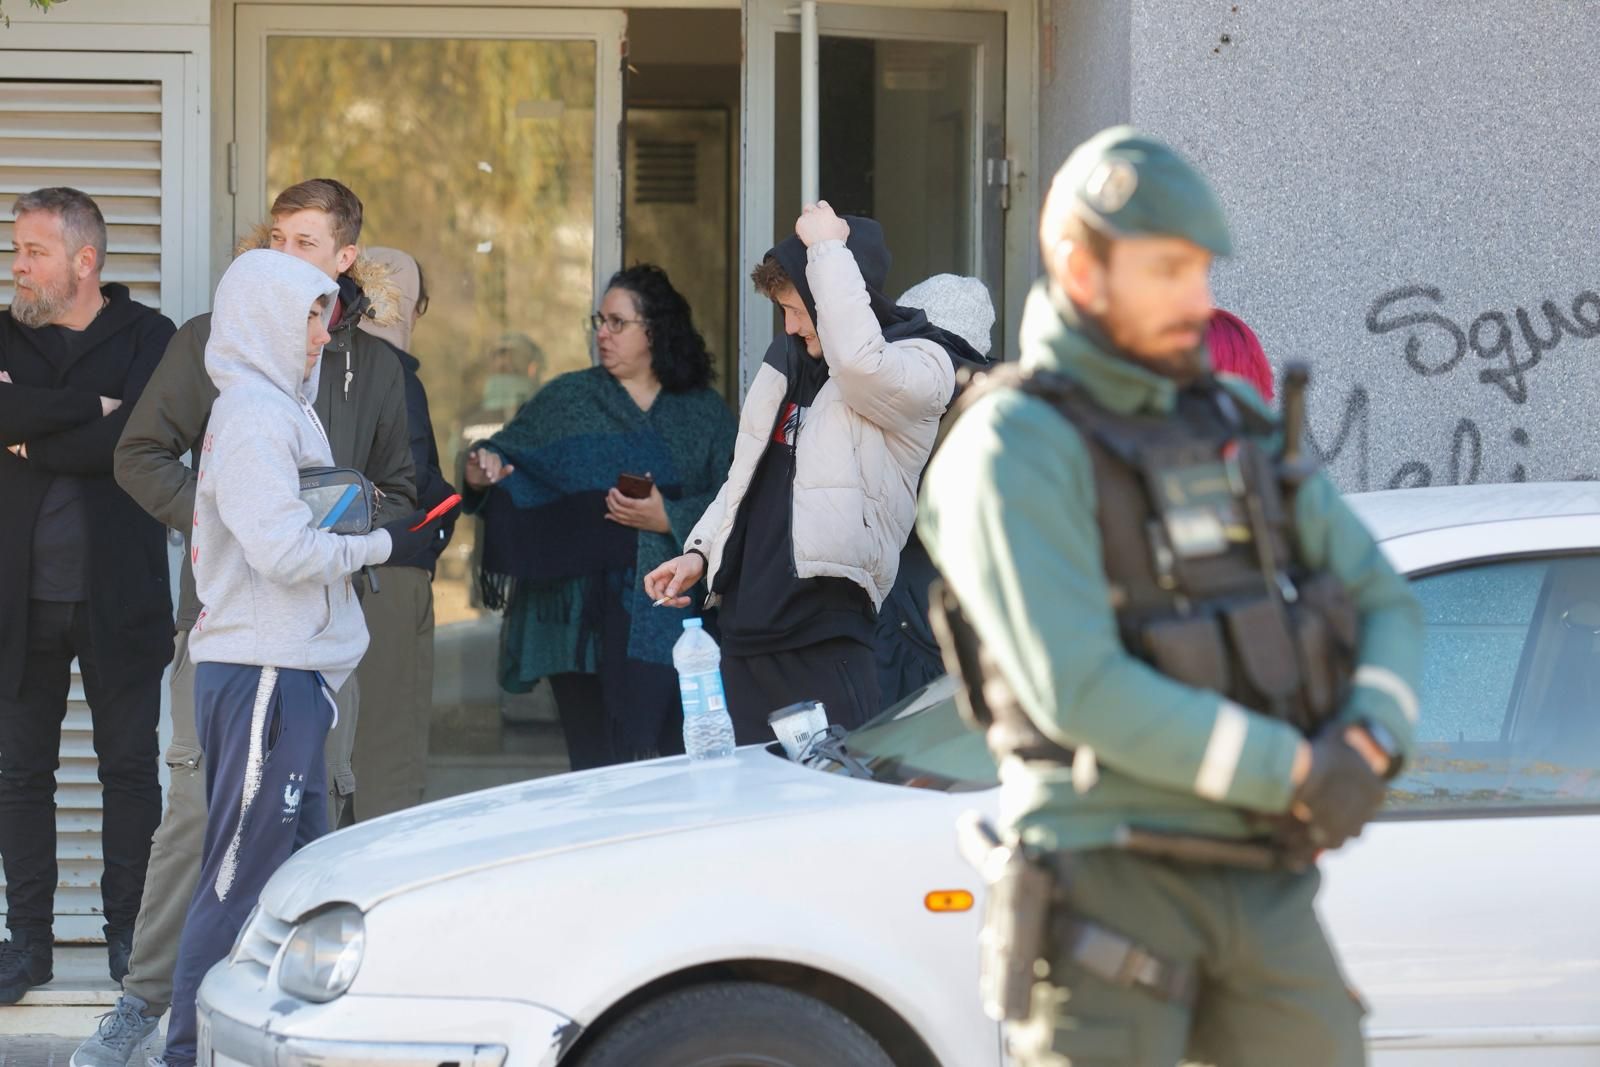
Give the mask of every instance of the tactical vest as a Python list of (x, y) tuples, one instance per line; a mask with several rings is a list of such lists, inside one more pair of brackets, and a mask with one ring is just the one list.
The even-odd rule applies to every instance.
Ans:
[[(1358, 618), (1353, 602), (1336, 575), (1308, 570), (1298, 557), (1292, 496), (1305, 471), (1266, 454), (1256, 438), (1273, 430), (1272, 422), (1239, 404), (1210, 377), (1180, 393), (1175, 415), (1121, 415), (1100, 407), (1080, 385), (1063, 375), (1006, 366), (975, 379), (948, 414), (946, 428), (979, 397), (998, 388), (1015, 388), (1044, 400), (1078, 430), (1091, 458), (1104, 569), (1122, 643), (1128, 652), (1174, 680), (1223, 695), (1246, 708), (1285, 720), (1309, 736), (1336, 713), (1346, 699), (1357, 658)], [(963, 679), (962, 712), (987, 735), (995, 755), (1070, 762), (1073, 754), (1046, 737), (1023, 712), (947, 588), (930, 596), (932, 619), (949, 671)]]

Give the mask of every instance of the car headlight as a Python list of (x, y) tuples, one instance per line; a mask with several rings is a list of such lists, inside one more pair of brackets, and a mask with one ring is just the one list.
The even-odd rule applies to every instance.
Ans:
[(331, 1001), (342, 995), (352, 983), (358, 972), (364, 952), (364, 920), (360, 910), (348, 904), (337, 904), (300, 922), (291, 933), (280, 958), (278, 980), (282, 989), (293, 996), (319, 1003)]

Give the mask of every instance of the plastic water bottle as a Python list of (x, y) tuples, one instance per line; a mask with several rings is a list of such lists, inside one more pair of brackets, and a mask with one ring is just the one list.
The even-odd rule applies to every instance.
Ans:
[(684, 632), (673, 647), (673, 662), (678, 674), (684, 719), (683, 731), (686, 751), (690, 758), (696, 761), (731, 757), (735, 743), (733, 726), (727, 710), (720, 670), (720, 650), (714, 639), (704, 631), (701, 618), (688, 618), (683, 621)]

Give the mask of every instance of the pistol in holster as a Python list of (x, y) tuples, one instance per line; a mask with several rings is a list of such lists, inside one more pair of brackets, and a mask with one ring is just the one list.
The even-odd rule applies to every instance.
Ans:
[(1004, 841), (978, 813), (968, 813), (959, 824), (962, 851), (984, 879), (987, 889), (983, 926), (980, 936), (980, 995), (984, 1012), (997, 1023), (1023, 1020), (1030, 1014), (1033, 984), (1038, 980), (1038, 962), (1047, 956), (1052, 900), (1056, 889), (1054, 871), (1034, 858), (1019, 840)]

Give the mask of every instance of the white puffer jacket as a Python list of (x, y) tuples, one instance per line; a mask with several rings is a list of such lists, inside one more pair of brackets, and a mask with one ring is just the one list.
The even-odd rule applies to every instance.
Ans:
[[(816, 305), (817, 332), (830, 375), (812, 403), (797, 445), (791, 529), (798, 577), (844, 577), (863, 587), (878, 607), (894, 585), (900, 553), (914, 524), (916, 489), (956, 383), (951, 357), (938, 343), (920, 338), (885, 342), (856, 260), (843, 241), (827, 241), (809, 248), (806, 274)], [(709, 562), (707, 583), (713, 587), (736, 515), (771, 436), (789, 384), (782, 373), (764, 362), (755, 377), (741, 411), (738, 436), (728, 478), (688, 538), (686, 548), (704, 552)]]

